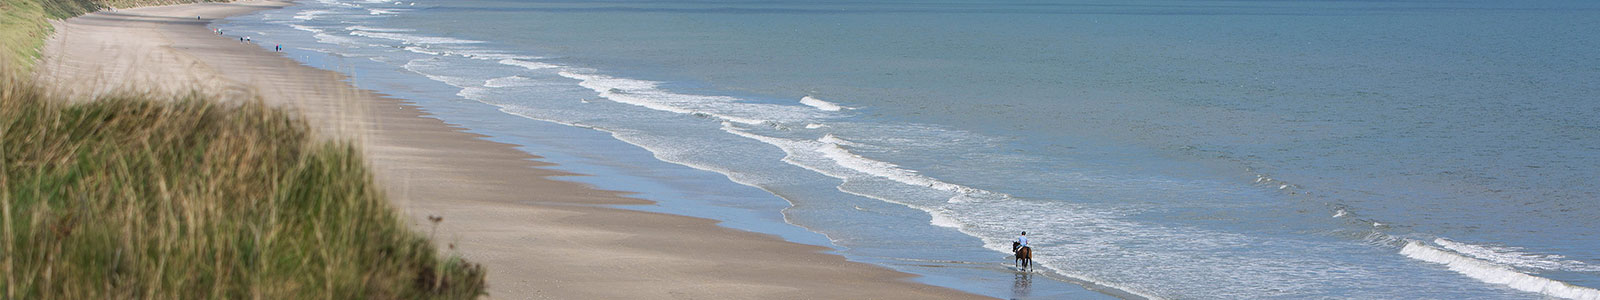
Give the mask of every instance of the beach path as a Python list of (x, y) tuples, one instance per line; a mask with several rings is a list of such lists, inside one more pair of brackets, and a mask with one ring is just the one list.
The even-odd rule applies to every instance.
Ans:
[(773, 236), (722, 228), (713, 220), (612, 208), (617, 205), (647, 205), (651, 203), (567, 181), (551, 180), (551, 176), (577, 176), (539, 167), (550, 165), (507, 144), (491, 142), (432, 117), (406, 102), (350, 86), (341, 74), (305, 66), (261, 46), (237, 41), (233, 35), (219, 36), (205, 26), (213, 19), (291, 4), (277, 1), (243, 1), (140, 8), (96, 13), (57, 23), (57, 34), (48, 42), (37, 75), (53, 89), (80, 99), (129, 88), (161, 93), (194, 90), (235, 102), (257, 94), (269, 104), (301, 110), (322, 135), (353, 140), (361, 144), (381, 185), (418, 231), (429, 232), (435, 227), (425, 217), (442, 216), (435, 237), (441, 248), (487, 266), (490, 298), (610, 299), (669, 298), (720, 299), (912, 299), (979, 298), (956, 290), (909, 282), (911, 275), (825, 253), (829, 248), (787, 242)]

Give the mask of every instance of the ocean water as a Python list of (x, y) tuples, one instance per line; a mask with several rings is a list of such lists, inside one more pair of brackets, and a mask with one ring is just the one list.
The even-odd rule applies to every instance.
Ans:
[[(251, 35), (265, 47), (281, 44), (302, 63), (352, 74), (356, 84), (415, 102), (441, 119), (513, 144), (589, 177), (571, 178), (603, 188), (638, 192), (660, 205), (631, 208), (721, 219), (726, 226), (832, 247), (848, 258), (922, 275), (920, 281), (1002, 298), (1541, 298), (1600, 299), (1600, 80), (1600, 2), (1415, 1), (1367, 2), (1288, 1), (538, 1), (478, 0), (361, 1), (303, 0), (294, 7), (232, 18), (217, 25), (228, 33)], [(1027, 276), (1009, 269), (1008, 241), (1028, 230), (1042, 271)]]

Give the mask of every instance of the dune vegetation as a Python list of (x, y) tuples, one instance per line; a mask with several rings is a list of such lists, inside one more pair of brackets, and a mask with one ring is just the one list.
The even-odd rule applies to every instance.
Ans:
[(241, 298), (270, 299), (298, 298), (351, 299), (476, 298), (484, 293), (483, 267), (439, 252), (427, 236), (412, 230), (384, 197), (355, 145), (318, 136), (296, 113), (253, 101), (225, 103), (200, 95), (121, 94), (81, 102), (52, 98), (27, 75), (38, 46), (50, 30), (46, 19), (72, 17), (109, 2), (138, 5), (139, 1), (0, 0), (0, 113), (0, 275), (0, 299)]
[(0, 0), (0, 66), (27, 71), (38, 56), (39, 48), (52, 29), (48, 21), (64, 19), (107, 8), (125, 8), (143, 6), (176, 4), (202, 2), (227, 2), (224, 0)]
[(13, 72), (26, 72), (38, 56), (39, 49), (44, 40), (51, 32), (51, 27), (47, 20), (68, 18), (99, 9), (103, 6), (99, 1), (85, 0), (0, 0), (0, 67), (4, 67)]

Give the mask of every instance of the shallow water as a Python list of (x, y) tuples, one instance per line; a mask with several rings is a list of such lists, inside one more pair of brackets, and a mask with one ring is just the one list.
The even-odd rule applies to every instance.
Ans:
[[(636, 191), (662, 205), (639, 208), (725, 220), (727, 226), (833, 247), (846, 257), (928, 276), (920, 280), (998, 297), (1085, 297), (1099, 295), (1078, 285), (1116, 295), (1167, 298), (1600, 298), (1596, 175), (1600, 175), (1600, 103), (1596, 5), (1586, 2), (1036, 2), (602, 1), (324, 1), (229, 19), (226, 32), (251, 32), (267, 47), (280, 42), (302, 63), (352, 73), (359, 85), (413, 100), (445, 120), (517, 145), (590, 177), (574, 178), (603, 188)], [(1007, 242), (1023, 229), (1030, 232), (1046, 274), (1021, 279), (1005, 268)]]

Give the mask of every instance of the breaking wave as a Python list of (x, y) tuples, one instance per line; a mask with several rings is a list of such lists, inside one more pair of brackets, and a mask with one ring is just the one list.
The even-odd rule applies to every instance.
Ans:
[[(1476, 259), (1453, 252), (1432, 247), (1417, 241), (1409, 241), (1399, 253), (1409, 258), (1446, 265), (1450, 270), (1487, 283), (1503, 285), (1518, 290), (1562, 298), (1582, 300), (1600, 300), (1600, 290), (1584, 287), (1576, 286), (1563, 282), (1519, 272), (1507, 266), (1496, 264), (1488, 261)], [(1435, 242), (1444, 242), (1453, 245), (1461, 245), (1438, 238)]]

